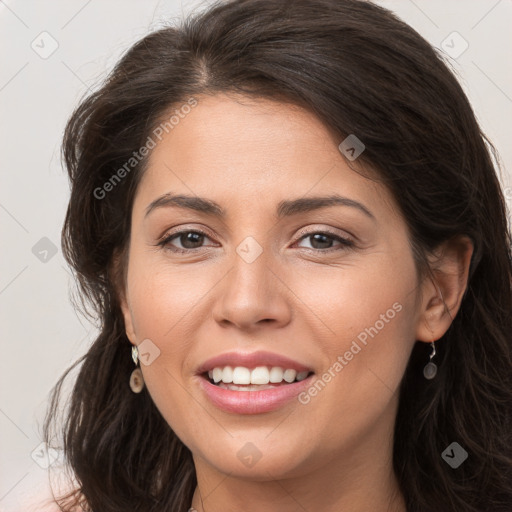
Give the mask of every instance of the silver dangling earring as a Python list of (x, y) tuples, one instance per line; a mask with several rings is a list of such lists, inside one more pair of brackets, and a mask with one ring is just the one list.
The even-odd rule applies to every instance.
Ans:
[(430, 380), (434, 378), (436, 376), (437, 372), (437, 365), (431, 361), (436, 354), (435, 344), (433, 340), (431, 343), (432, 351), (429, 357), (429, 361), (425, 366), (423, 370), (423, 374), (426, 379)]
[[(130, 378), (129, 383), (131, 390), (135, 393), (139, 393), (143, 390), (144, 386), (144, 380), (143, 375), (141, 369), (138, 367), (132, 371)], [(134, 345), (132, 348), (132, 359), (136, 366), (138, 363), (138, 348)]]

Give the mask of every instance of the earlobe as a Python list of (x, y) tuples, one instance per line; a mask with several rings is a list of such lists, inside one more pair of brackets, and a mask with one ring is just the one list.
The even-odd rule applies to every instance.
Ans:
[(469, 237), (461, 235), (445, 242), (439, 247), (434, 258), (431, 262), (432, 278), (425, 280), (423, 292), (423, 309), (417, 329), (416, 340), (431, 342), (442, 337), (447, 331), (460, 308), (464, 294), (467, 288), (467, 283), (470, 264), (474, 248), (472, 241)]

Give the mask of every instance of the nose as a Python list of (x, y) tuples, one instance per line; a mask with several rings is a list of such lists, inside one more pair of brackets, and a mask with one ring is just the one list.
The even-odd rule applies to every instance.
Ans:
[(272, 260), (273, 256), (268, 250), (264, 250), (254, 261), (248, 262), (235, 253), (233, 266), (221, 282), (217, 291), (218, 295), (213, 310), (213, 317), (222, 327), (235, 326), (242, 330), (251, 331), (267, 325), (274, 327), (283, 327), (290, 322), (292, 315), (291, 304), (289, 299), (292, 295), (283, 277), (279, 275), (278, 265)]

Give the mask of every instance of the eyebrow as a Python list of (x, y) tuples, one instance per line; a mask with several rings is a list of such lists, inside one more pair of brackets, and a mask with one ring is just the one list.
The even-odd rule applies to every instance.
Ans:
[[(284, 200), (279, 203), (277, 209), (277, 216), (279, 219), (327, 207), (338, 206), (343, 206), (356, 208), (370, 218), (376, 221), (375, 217), (368, 208), (361, 203), (352, 199), (336, 194), (326, 196), (304, 197), (291, 200)], [(222, 218), (227, 216), (226, 211), (217, 203), (209, 199), (188, 195), (167, 193), (150, 203), (146, 209), (145, 218), (154, 210), (159, 208), (175, 206)]]

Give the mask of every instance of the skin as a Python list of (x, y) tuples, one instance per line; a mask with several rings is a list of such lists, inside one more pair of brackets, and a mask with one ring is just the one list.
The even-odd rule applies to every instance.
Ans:
[[(415, 340), (430, 342), (443, 336), (457, 313), (466, 285), (472, 246), (464, 237), (443, 246), (436, 264), (435, 279), (419, 279), (410, 246), (407, 225), (388, 189), (353, 171), (338, 149), (340, 141), (310, 112), (288, 104), (221, 94), (197, 97), (199, 104), (152, 149), (148, 167), (135, 196), (125, 284), (120, 294), (127, 335), (133, 345), (149, 338), (160, 350), (160, 356), (142, 369), (146, 387), (162, 415), (192, 453), (199, 482), (192, 503), (198, 512), (321, 510), (325, 512), (383, 510), (402, 512), (405, 508), (392, 468), (392, 438), (400, 385)], [(198, 385), (197, 366), (213, 356), (233, 350), (277, 352), (311, 366), (320, 377), (349, 349), (358, 334), (374, 324), (397, 302), (402, 308), (306, 405), (293, 400), (278, 410), (264, 414), (242, 415), (223, 412), (211, 404)], [(375, 219), (352, 207), (337, 205), (278, 219), (275, 214), (279, 201), (337, 193), (366, 205)], [(203, 197), (217, 202), (226, 212), (225, 219), (175, 206), (157, 208), (145, 217), (146, 208), (157, 198), (169, 192)], [(248, 264), (235, 250), (248, 235), (254, 238), (264, 251), (254, 262)], [(208, 236), (193, 243), (177, 236), (163, 248), (157, 242), (172, 230), (204, 230)], [(249, 468), (236, 455), (248, 441), (256, 446), (262, 458)], [(328, 230), (355, 243), (350, 249), (332, 237), (320, 244), (300, 231), (302, 227), (310, 235)], [(172, 253), (171, 248), (188, 248), (188, 254)]]

